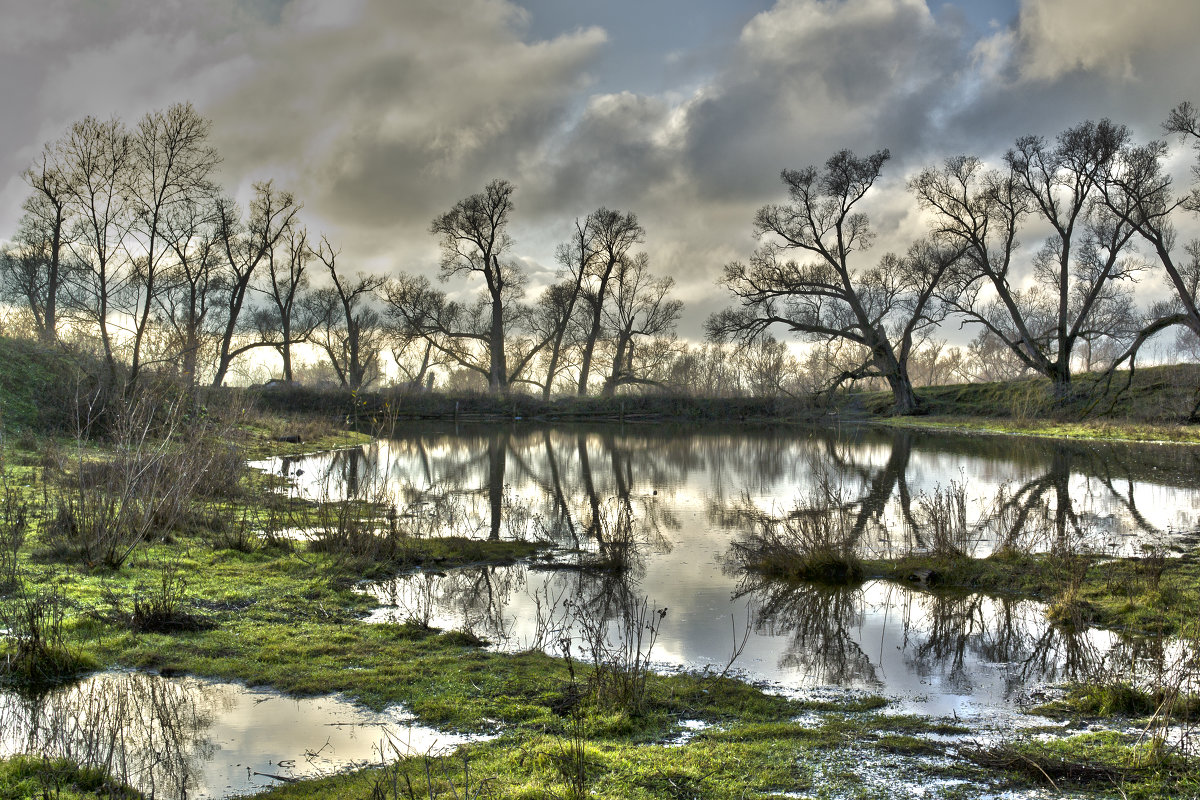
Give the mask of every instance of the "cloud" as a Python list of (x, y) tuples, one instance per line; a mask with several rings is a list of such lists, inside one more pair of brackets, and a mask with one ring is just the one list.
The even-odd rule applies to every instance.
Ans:
[(1021, 75), (1029, 80), (1053, 80), (1076, 70), (1099, 73), (1124, 82), (1150, 78), (1143, 67), (1154, 51), (1168, 50), (1180, 55), (1194, 48), (1196, 31), (1200, 29), (1200, 6), (1190, 0), (1158, 0), (1152, 3), (1129, 3), (1122, 0), (1027, 0), (1022, 6), (1018, 26), (1021, 49)]
[[(1175, 103), (1189, 98), (1200, 55), (1191, 43), (1200, 8), (1185, 0), (1126, 6), (1113, 0), (1024, 0), (1013, 26), (974, 31), (956, 7), (917, 0), (779, 0), (718, 46), (670, 55), (671, 89), (655, 95), (597, 85), (595, 71), (620, 60), (631, 36), (591, 27), (535, 38), (533, 19), (513, 0), (349, 0), (333, 4), (322, 0), (107, 0), (103, 3), (45, 0), (36, 4), (12, 3), (0, 41), (0, 91), (12, 112), (0, 136), (0, 174), (16, 176), (40, 146), (86, 113), (134, 120), (145, 111), (188, 99), (214, 121), (213, 137), (224, 159), (222, 178), (231, 192), (265, 177), (298, 194), (310, 228), (328, 233), (354, 270), (435, 272), (437, 249), (427, 227), (433, 216), (498, 176), (516, 183), (515, 256), (538, 268), (537, 284), (549, 280), (555, 244), (565, 238), (574, 219), (602, 205), (636, 212), (647, 230), (646, 248), (656, 273), (673, 275), (688, 306), (682, 332), (698, 337), (704, 316), (728, 301), (714, 283), (725, 261), (746, 257), (754, 245), (749, 226), (756, 207), (783, 199), (779, 170), (821, 163), (842, 147), (865, 153), (888, 146), (894, 155), (867, 206), (881, 236), (869, 260), (890, 249), (902, 250), (922, 230), (904, 186), (906, 174), (946, 156), (967, 152), (995, 158), (1021, 134), (1053, 135), (1082, 120), (1106, 116), (1132, 125), (1140, 139), (1159, 135), (1158, 123)], [(0, 184), (0, 222), (12, 231), (24, 191), (16, 179)], [(644, 25), (655, 16), (610, 14), (611, 24)]]
[(426, 228), (434, 215), (495, 176), (515, 177), (534, 161), (542, 141), (561, 125), (572, 98), (587, 83), (587, 67), (606, 39), (599, 29), (579, 30), (548, 41), (526, 42), (520, 36), (524, 13), (509, 3), (485, 0), (449, 5), (436, 0), (364, 0), (350, 13), (329, 14), (326, 3), (292, 4), (277, 25), (251, 41), (246, 78), (210, 108), (232, 174), (284, 175), (320, 219), (332, 227), (359, 259), (383, 263), (378, 247), (395, 254), (397, 241), (418, 240), (417, 250), (432, 254), (435, 245)]

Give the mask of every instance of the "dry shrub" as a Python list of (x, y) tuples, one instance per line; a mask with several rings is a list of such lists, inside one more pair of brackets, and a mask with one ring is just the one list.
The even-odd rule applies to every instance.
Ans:
[(918, 501), (915, 515), (917, 527), (916, 538), (926, 552), (939, 558), (960, 559), (973, 557), (977, 542), (967, 519), (965, 482), (951, 481), (947, 487), (936, 487), (932, 495), (922, 494)]
[(739, 514), (750, 526), (732, 546), (731, 557), (735, 568), (754, 571), (765, 576), (837, 584), (852, 583), (862, 581), (864, 570), (853, 537), (855, 514), (837, 488), (824, 481), (807, 501), (783, 516), (770, 515), (753, 509), (746, 497)]
[(197, 496), (228, 495), (242, 464), (235, 451), (223, 445), (204, 424), (196, 421), (176, 402), (145, 393), (128, 402), (121, 413), (111, 412), (112, 447), (100, 456), (90, 453), (81, 434), (77, 441), (73, 470), (65, 476), (57, 502), (41, 529), (50, 553), (78, 559), (91, 566), (120, 567), (143, 541), (153, 534), (171, 530), (184, 522), (190, 505)]

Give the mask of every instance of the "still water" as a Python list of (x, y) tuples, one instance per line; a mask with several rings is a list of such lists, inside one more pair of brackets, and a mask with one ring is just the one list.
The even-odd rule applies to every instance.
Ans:
[(0, 756), (29, 752), (105, 768), (113, 776), (156, 798), (219, 798), (252, 792), (295, 779), (319, 777), (396, 756), (450, 750), (467, 739), (414, 724), (410, 715), (397, 706), (377, 713), (338, 696), (296, 698), (232, 683), (140, 673), (108, 672), (93, 675), (71, 686), (31, 696), (0, 692)]
[(983, 595), (941, 596), (883, 581), (837, 590), (762, 581), (738, 569), (731, 550), (749, 529), (836, 510), (859, 552), (871, 558), (925, 549), (929, 507), (940, 491), (954, 490), (962, 498), (963, 548), (980, 557), (1004, 542), (1035, 550), (1067, 547), (1126, 555), (1193, 548), (1200, 517), (1200, 449), (1161, 445), (1120, 445), (898, 431), (785, 428), (555, 427), (410, 427), (363, 448), (263, 463), (264, 467), (289, 478), (295, 494), (314, 499), (362, 498), (390, 505), (390, 524), (413, 534), (542, 540), (558, 546), (555, 562), (416, 573), (365, 587), (381, 604), (369, 621), (417, 621), (474, 632), (501, 649), (560, 648), (563, 629), (579, 635), (580, 608), (615, 637), (640, 603), (667, 610), (655, 641), (654, 661), (668, 667), (724, 669), (736, 651), (733, 669), (746, 678), (801, 693), (851, 689), (883, 693), (908, 711), (982, 718), (1013, 709), (1033, 688), (1114, 668), (1152, 673), (1164, 650), (1095, 630), (1064, 630), (1048, 624), (1039, 603)]

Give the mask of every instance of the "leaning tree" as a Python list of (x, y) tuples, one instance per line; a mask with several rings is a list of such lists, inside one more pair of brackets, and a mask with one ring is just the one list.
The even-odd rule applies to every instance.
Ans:
[(870, 247), (873, 237), (866, 214), (856, 209), (878, 178), (889, 155), (887, 149), (862, 158), (845, 149), (829, 158), (823, 169), (786, 170), (781, 174), (791, 202), (759, 209), (753, 227), (762, 243), (748, 263), (734, 262), (727, 265), (721, 283), (733, 293), (738, 304), (709, 318), (706, 328), (711, 339), (748, 344), (779, 325), (811, 341), (851, 343), (862, 357), (835, 377), (830, 390), (850, 380), (872, 377), (885, 379), (893, 394), (895, 414), (910, 414), (918, 405), (907, 370), (907, 361), (922, 332), (941, 321), (941, 305), (934, 300), (934, 289), (959, 252), (932, 241), (917, 242), (903, 258), (890, 253), (872, 267), (859, 266), (858, 254)]

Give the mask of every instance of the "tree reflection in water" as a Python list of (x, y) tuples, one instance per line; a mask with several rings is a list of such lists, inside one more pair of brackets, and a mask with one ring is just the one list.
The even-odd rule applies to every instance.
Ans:
[(34, 696), (0, 693), (0, 755), (27, 752), (96, 767), (154, 797), (166, 800), (248, 793), (276, 783), (280, 777), (317, 777), (377, 760), (379, 741), (407, 742), (414, 753), (452, 749), (469, 738), (412, 724), (411, 716), (397, 706), (377, 713), (340, 697), (292, 698), (268, 691), (186, 677), (111, 672), (92, 675), (77, 684)]
[[(992, 670), (990, 693), (1012, 698), (1028, 682), (1084, 675), (1113, 642), (1046, 627), (1023, 605), (975, 596), (939, 600), (897, 588), (885, 603), (882, 585), (865, 587), (858, 595), (791, 587), (738, 587), (739, 573), (722, 572), (731, 541), (753, 520), (773, 524), (830, 509), (806, 502), (827, 485), (843, 530), (863, 557), (890, 557), (940, 546), (929, 534), (932, 500), (941, 490), (943, 503), (961, 486), (965, 520), (950, 544), (978, 557), (1000, 549), (1073, 552), (1082, 549), (1137, 554), (1142, 544), (1158, 544), (1173, 529), (1196, 529), (1200, 452), (1185, 448), (1061, 442), (906, 431), (777, 428), (741, 429), (515, 425), (465, 426), (412, 425), (353, 454), (308, 459), (299, 482), (324, 475), (332, 495), (383, 483), (395, 499), (398, 525), (423, 536), (454, 534), (484, 538), (548, 540), (560, 546), (556, 560), (578, 568), (575, 572), (542, 572), (538, 566), (472, 567), (445, 576), (426, 574), (373, 590), (392, 607), (376, 616), (466, 629), (509, 650), (546, 642), (541, 630), (561, 624), (555, 612), (567, 598), (598, 619), (616, 620), (645, 597), (674, 609), (663, 630), (663, 649), (688, 663), (724, 663), (729, 649), (729, 617), (741, 618), (752, 601), (759, 621), (749, 648), (775, 679), (874, 685), (935, 680), (947, 691), (972, 691), (982, 680), (976, 670)], [(888, 634), (895, 657), (880, 657), (881, 628)]]
[(77, 764), (100, 768), (116, 779), (157, 797), (186, 797), (198, 788), (203, 762), (212, 757), (213, 745), (207, 736), (214, 708), (223, 703), (223, 696), (202, 683), (167, 681), (156, 676), (134, 673), (96, 675), (68, 689), (23, 696), (14, 694), (0, 695), (0, 746), (4, 751), (36, 753), (52, 758), (64, 758)]

